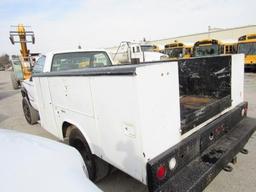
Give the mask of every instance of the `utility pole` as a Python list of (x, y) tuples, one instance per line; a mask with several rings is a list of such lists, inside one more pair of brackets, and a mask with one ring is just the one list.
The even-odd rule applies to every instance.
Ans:
[(209, 24), (208, 29), (208, 39), (210, 39), (211, 26)]

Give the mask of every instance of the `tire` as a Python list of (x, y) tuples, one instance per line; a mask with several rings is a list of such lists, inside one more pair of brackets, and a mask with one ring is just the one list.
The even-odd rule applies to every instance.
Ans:
[(88, 144), (81, 132), (75, 127), (74, 126), (70, 126), (71, 130), (72, 129), (69, 136), (69, 145), (70, 145), (77, 149), (80, 153), (83, 159), (87, 169), (89, 177), (90, 180), (95, 181), (96, 177), (96, 168), (94, 155), (92, 154)]
[(38, 119), (39, 121), (39, 116), (38, 111), (35, 110), (31, 105), (26, 97), (23, 97), (22, 101), (22, 105), (25, 118), (29, 124), (33, 125), (33, 124), (37, 123)]
[(16, 78), (15, 73), (12, 71), (10, 74), (10, 76), (12, 84), (13, 89), (18, 89), (19, 87), (19, 83)]

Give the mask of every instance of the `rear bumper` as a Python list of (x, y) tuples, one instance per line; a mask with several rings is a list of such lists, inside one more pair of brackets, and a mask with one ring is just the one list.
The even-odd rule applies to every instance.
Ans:
[[(254, 131), (256, 122), (254, 119), (246, 118), (240, 122), (233, 131), (222, 138), (217, 142), (204, 151), (201, 157), (197, 158), (190, 163), (179, 173), (161, 188), (167, 191), (202, 191), (215, 177), (222, 170), (224, 166), (228, 164), (232, 159), (244, 146), (247, 142)], [(215, 162), (215, 156), (217, 159), (219, 155), (221, 157)]]
[[(239, 123), (235, 123), (231, 128), (225, 128), (226, 125), (220, 127), (217, 122), (217, 128), (224, 128), (224, 135), (216, 139), (213, 143), (205, 145), (207, 134), (207, 130), (203, 131), (203, 133), (199, 133), (192, 135), (196, 138), (190, 138), (185, 148), (183, 143), (174, 152), (170, 153), (169, 157), (175, 156), (177, 163), (176, 168), (168, 174), (168, 179), (161, 183), (155, 181), (156, 179), (151, 175), (154, 171), (154, 165), (159, 163), (159, 159), (155, 159), (149, 162), (147, 167), (148, 173), (148, 185), (150, 191), (176, 191), (181, 192), (196, 191), (194, 192), (202, 191), (217, 175), (233, 158), (236, 154), (240, 152), (251, 136), (256, 128), (256, 119), (246, 117), (242, 119), (244, 120), (238, 119)], [(234, 113), (241, 113), (241, 105), (240, 107), (223, 117), (221, 121), (230, 121), (230, 118), (238, 118)], [(179, 156), (183, 154), (183, 161)], [(215, 131), (216, 129), (210, 129)], [(163, 164), (163, 158), (161, 164)]]

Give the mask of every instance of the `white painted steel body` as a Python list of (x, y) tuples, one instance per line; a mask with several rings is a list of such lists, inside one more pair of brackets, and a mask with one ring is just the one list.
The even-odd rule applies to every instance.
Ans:
[(179, 141), (179, 126), (180, 122), (179, 105), (179, 92), (174, 90), (178, 90), (178, 73), (177, 62), (172, 63), (162, 63), (140, 67), (136, 71), (137, 76), (112, 76), (78, 77), (36, 77), (33, 79), (38, 97), (38, 104), (41, 121), (41, 125), (50, 132), (59, 138), (63, 140), (62, 129), (63, 122), (68, 122), (78, 127), (84, 135), (93, 153), (120, 169), (141, 181), (146, 183), (146, 162), (154, 157)]
[[(38, 107), (42, 126), (60, 139), (63, 139), (62, 126), (64, 122), (71, 123), (80, 129), (87, 141), (93, 154), (94, 154), (140, 181), (146, 184), (146, 163), (151, 159), (178, 143), (183, 139), (229, 110), (235, 107), (239, 103), (243, 101), (243, 55), (232, 55), (232, 83), (231, 88), (232, 106), (228, 109), (203, 123), (185, 134), (181, 136), (180, 131), (180, 102), (178, 72), (178, 66), (176, 61), (164, 62), (160, 62), (148, 65), (137, 65), (134, 75), (125, 75), (75, 76), (37, 77), (32, 78), (35, 84), (35, 94), (38, 99)], [(46, 66), (50, 66), (52, 55), (47, 60)]]

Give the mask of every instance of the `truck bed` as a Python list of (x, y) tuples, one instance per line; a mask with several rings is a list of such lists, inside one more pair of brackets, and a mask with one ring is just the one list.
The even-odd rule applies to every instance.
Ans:
[(191, 112), (193, 112), (203, 107), (216, 101), (217, 99), (218, 98), (213, 98), (205, 96), (198, 96), (188, 95), (186, 96), (182, 96), (180, 99), (180, 104), (182, 111), (183, 109), (182, 113), (185, 115)]
[(182, 134), (183, 134), (200, 124), (221, 112), (230, 106), (231, 106), (231, 101), (230, 96), (227, 96), (223, 98), (215, 98), (207, 96), (182, 96), (180, 99), (181, 121), (181, 126)]
[[(208, 57), (188, 59), (178, 60), (178, 71), (180, 104), (181, 134), (184, 134), (198, 125), (204, 122), (231, 106), (231, 56), (222, 56), (220, 57)], [(95, 68), (88, 68), (82, 69), (39, 74), (33, 75), (39, 77), (57, 77), (86, 76), (131, 76), (136, 75), (137, 68), (144, 67), (150, 65), (156, 65), (161, 62), (153, 62), (152, 64), (148, 63), (144, 64), (128, 65), (120, 65)], [(172, 87), (175, 93), (177, 91)], [(162, 60), (161, 63), (165, 63)]]
[(231, 72), (230, 61), (228, 57), (224, 58), (218, 58), (212, 57), (207, 59), (203, 58), (198, 58), (187, 60), (179, 60), (179, 73), (180, 95), (180, 107), (181, 129), (181, 133), (183, 134), (187, 132), (205, 121), (206, 121), (231, 106)]

